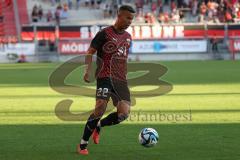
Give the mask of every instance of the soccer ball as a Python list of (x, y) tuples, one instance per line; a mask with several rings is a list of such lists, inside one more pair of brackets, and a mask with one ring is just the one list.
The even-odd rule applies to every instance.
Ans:
[(143, 128), (139, 134), (139, 143), (145, 147), (152, 147), (156, 145), (158, 141), (159, 137), (159, 136), (156, 130), (152, 128), (144, 128), (144, 130)]

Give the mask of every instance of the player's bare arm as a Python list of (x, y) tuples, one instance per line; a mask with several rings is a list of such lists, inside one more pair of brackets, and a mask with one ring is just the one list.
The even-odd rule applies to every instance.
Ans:
[(85, 58), (86, 69), (85, 70), (84, 78), (83, 78), (85, 82), (89, 83), (90, 82), (89, 77), (91, 71), (92, 59), (92, 55), (96, 53), (96, 49), (92, 47), (89, 47), (88, 51), (85, 53), (87, 54)]

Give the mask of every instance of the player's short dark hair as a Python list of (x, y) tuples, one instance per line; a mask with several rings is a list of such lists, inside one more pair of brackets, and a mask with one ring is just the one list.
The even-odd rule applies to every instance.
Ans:
[(119, 9), (119, 11), (128, 11), (132, 13), (136, 13), (133, 7), (128, 5), (122, 5)]

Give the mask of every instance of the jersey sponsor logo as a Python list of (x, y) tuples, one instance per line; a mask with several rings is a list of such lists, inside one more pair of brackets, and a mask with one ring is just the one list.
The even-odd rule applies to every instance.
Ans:
[(117, 51), (117, 43), (113, 41), (108, 41), (108, 42), (104, 44), (103, 49), (104, 52), (109, 53), (113, 53)]
[(113, 54), (115, 53), (120, 56), (127, 56), (127, 50), (130, 46), (130, 39), (126, 39), (125, 41), (125, 39), (122, 41), (117, 43), (117, 41), (108, 41), (108, 42), (104, 44), (103, 49), (104, 52), (107, 53)]
[(127, 54), (127, 52), (126, 47), (122, 47), (118, 48), (118, 50), (117, 55), (122, 56), (126, 56)]

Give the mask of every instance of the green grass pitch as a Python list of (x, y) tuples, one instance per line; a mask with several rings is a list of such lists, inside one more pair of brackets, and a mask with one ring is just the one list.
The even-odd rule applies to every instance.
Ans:
[[(71, 107), (71, 112), (76, 114), (91, 110), (94, 105), (94, 98), (59, 93), (51, 89), (48, 84), (48, 79), (51, 73), (56, 69), (59, 64), (50, 63), (28, 64), (0, 64), (0, 160), (77, 160), (81, 159), (88, 160), (124, 160), (144, 160), (148, 159), (155, 160), (240, 160), (240, 135), (240, 61), (179, 61), (177, 62), (159, 62), (168, 68), (168, 72), (160, 78), (174, 85), (173, 89), (169, 94), (156, 97), (144, 98), (136, 98), (136, 105), (132, 107), (132, 113), (128, 120), (119, 125), (111, 127), (105, 127), (102, 131), (101, 139), (99, 145), (95, 145), (90, 141), (89, 149), (90, 155), (86, 156), (80, 156), (75, 153), (76, 144), (79, 143), (82, 132), (84, 126), (84, 122), (76, 121), (64, 121), (59, 119), (55, 114), (55, 107), (57, 103), (65, 99), (70, 99), (74, 101)], [(160, 136), (158, 144), (152, 148), (145, 148), (138, 144), (138, 134), (143, 127), (151, 127), (156, 129)], [(78, 85), (81, 81), (82, 69), (75, 69), (66, 80), (66, 83)], [(134, 90), (147, 90), (155, 86), (139, 86), (131, 89)]]

